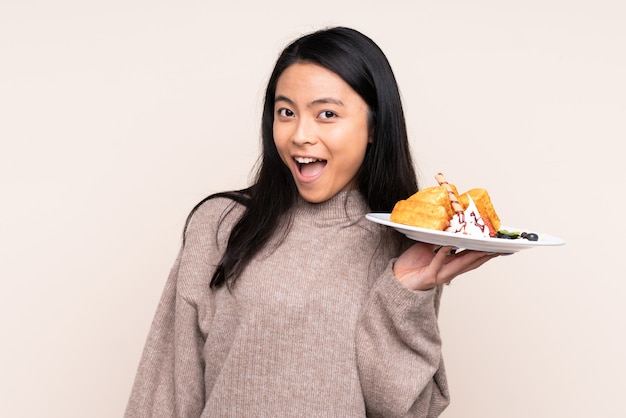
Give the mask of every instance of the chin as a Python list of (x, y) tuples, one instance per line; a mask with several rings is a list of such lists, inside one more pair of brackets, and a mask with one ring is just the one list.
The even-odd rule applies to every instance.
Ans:
[(310, 203), (321, 203), (326, 201), (332, 198), (336, 194), (319, 193), (303, 191), (304, 190), (299, 189), (298, 191), (300, 196), (306, 201)]

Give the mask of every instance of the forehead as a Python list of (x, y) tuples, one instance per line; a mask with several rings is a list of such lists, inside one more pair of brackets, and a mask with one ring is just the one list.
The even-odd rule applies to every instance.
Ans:
[(277, 82), (275, 94), (275, 98), (287, 98), (293, 102), (301, 101), (309, 103), (322, 98), (333, 98), (344, 103), (351, 103), (365, 104), (362, 98), (336, 73), (326, 68), (316, 64), (299, 62), (291, 65), (282, 73)]
[(286, 90), (306, 92), (331, 91), (348, 93), (350, 92), (355, 93), (351, 88), (340, 76), (324, 67), (311, 63), (295, 63), (285, 69), (278, 79), (276, 90), (277, 96), (281, 90)]

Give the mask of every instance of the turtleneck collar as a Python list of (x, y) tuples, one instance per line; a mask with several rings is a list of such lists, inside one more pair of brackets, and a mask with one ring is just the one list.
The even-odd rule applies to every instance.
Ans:
[(301, 217), (313, 217), (318, 220), (356, 220), (369, 212), (369, 208), (365, 199), (359, 190), (349, 190), (340, 192), (328, 200), (320, 203), (311, 203), (306, 201), (299, 195), (293, 212), (296, 218)]

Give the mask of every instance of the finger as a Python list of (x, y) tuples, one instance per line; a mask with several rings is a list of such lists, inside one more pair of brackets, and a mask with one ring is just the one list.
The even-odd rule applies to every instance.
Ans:
[(452, 255), (456, 253), (457, 249), (456, 247), (448, 246), (434, 246), (433, 251), (436, 255), (441, 249), (445, 248), (444, 251), (448, 255)]
[(439, 272), (444, 264), (446, 264), (446, 258), (454, 247), (450, 246), (441, 246), (433, 250), (435, 255), (431, 262), (429, 267), (433, 269), (434, 272)]
[(491, 260), (500, 256), (499, 252), (494, 254), (492, 253), (489, 254), (485, 255), (475, 260), (474, 262), (467, 266), (461, 274), (476, 269), (484, 264), (490, 260)]
[(470, 258), (468, 254), (458, 254), (454, 260), (452, 260), (445, 265), (445, 272), (442, 270), (443, 275), (446, 276), (448, 282), (460, 275), (476, 269), (484, 264), (488, 261), (499, 256), (501, 254), (495, 253), (474, 252)]

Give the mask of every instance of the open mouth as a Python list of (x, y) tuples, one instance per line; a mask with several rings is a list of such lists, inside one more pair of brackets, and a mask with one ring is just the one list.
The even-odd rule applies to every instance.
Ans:
[(323, 169), (327, 163), (327, 160), (319, 159), (308, 157), (295, 157), (294, 160), (296, 161), (298, 169), (301, 174), (306, 177), (312, 177), (318, 175)]

